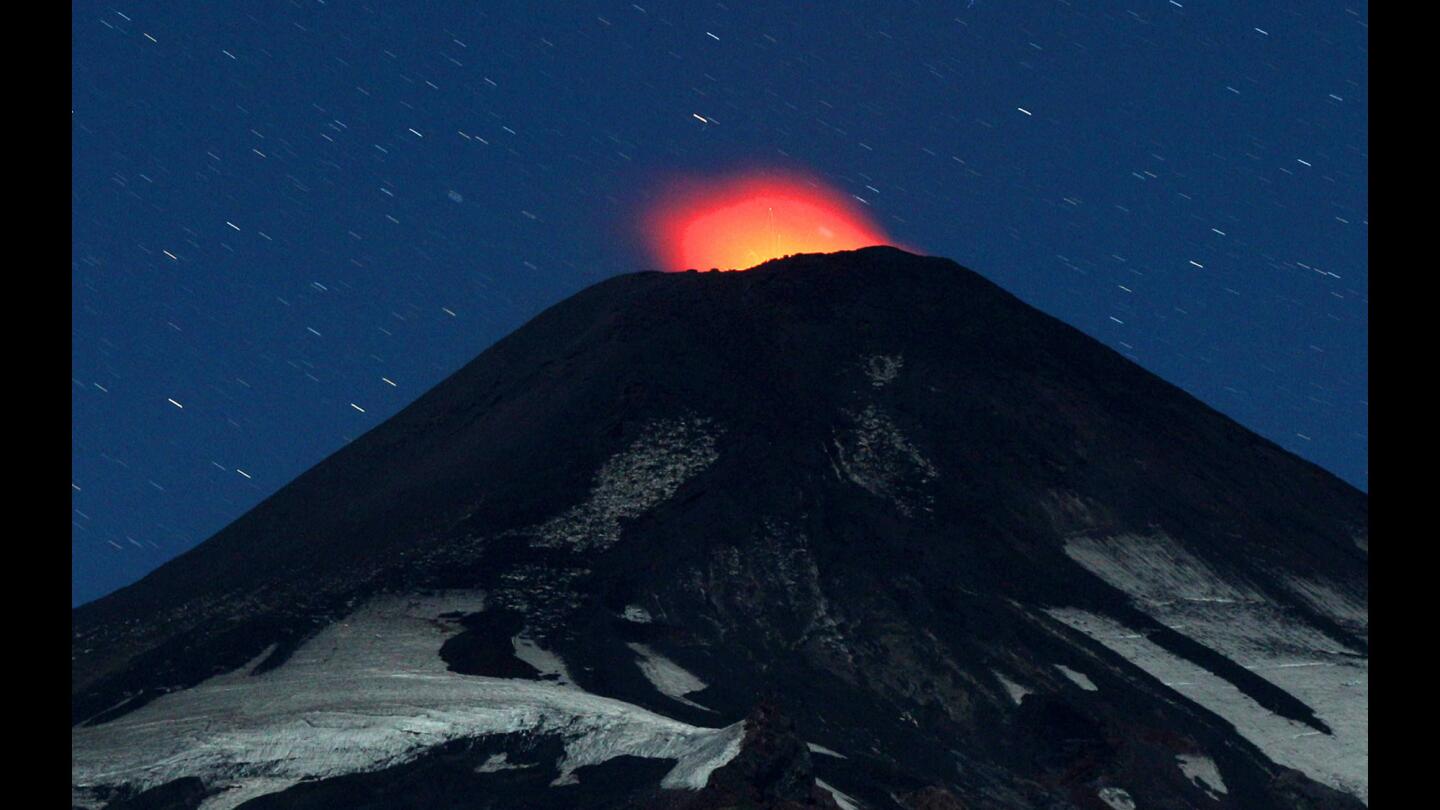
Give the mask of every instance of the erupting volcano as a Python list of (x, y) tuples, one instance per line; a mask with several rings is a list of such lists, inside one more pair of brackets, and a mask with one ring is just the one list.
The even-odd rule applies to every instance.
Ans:
[(868, 246), (893, 244), (883, 230), (864, 213), (860, 199), (832, 189), (811, 178), (767, 173), (735, 176), (729, 178), (682, 181), (672, 188), (646, 222), (646, 236), (660, 269), (671, 271), (712, 268), (731, 270), (748, 268), (785, 255), (854, 249)]
[[(1368, 797), (1368, 496), (1251, 432), (1103, 345), (949, 260), (875, 247), (776, 260), (742, 273), (633, 273), (603, 280), (542, 313), (380, 426), (361, 436), (198, 547), (72, 615), (72, 808), (83, 810), (573, 810), (976, 810), (1198, 808), (1209, 810), (1365, 810)], [(784, 251), (810, 191), (790, 208), (773, 204)], [(713, 212), (748, 200), (718, 196)]]

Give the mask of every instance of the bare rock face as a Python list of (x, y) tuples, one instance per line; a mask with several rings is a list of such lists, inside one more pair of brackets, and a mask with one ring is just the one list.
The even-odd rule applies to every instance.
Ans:
[(211, 539), (132, 586), (73, 612), (72, 805), (111, 808), (842, 808), (1356, 808), (1368, 802), (1368, 498), (950, 261), (876, 248), (782, 259), (743, 273), (643, 273), (607, 280), (547, 310), (400, 413), (305, 474)]
[(902, 805), (910, 810), (970, 810), (967, 806), (945, 788), (932, 786), (906, 794), (900, 798)]
[(184, 777), (136, 793), (122, 789), (105, 806), (106, 810), (195, 810), (213, 792), (207, 788), (202, 780), (196, 777)]

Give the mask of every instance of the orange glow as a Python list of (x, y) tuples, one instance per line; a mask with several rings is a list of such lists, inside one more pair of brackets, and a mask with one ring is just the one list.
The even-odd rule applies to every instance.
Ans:
[(678, 183), (662, 201), (647, 222), (647, 237), (660, 269), (671, 271), (716, 268), (724, 270), (745, 269), (788, 254), (832, 252), (889, 243), (887, 235), (849, 197), (804, 177), (768, 174), (752, 174), (721, 179), (693, 180)]

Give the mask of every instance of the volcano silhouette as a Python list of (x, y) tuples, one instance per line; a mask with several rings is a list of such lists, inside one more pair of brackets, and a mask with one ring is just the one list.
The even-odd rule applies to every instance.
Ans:
[(215, 536), (135, 584), (73, 612), (72, 803), (85, 808), (802, 808), (1361, 808), (1368, 800), (1368, 497), (953, 262), (883, 247), (832, 254), (790, 256), (741, 273), (638, 273), (605, 280), (548, 309), (392, 418), (307, 472)]

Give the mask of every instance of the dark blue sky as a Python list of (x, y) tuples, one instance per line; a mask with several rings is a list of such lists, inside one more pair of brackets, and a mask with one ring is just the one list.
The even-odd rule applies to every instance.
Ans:
[(131, 581), (206, 538), (328, 454), (375, 426), (541, 309), (604, 277), (649, 267), (631, 226), (668, 174), (772, 168), (806, 171), (867, 200), (870, 212), (898, 242), (960, 261), (1289, 449), (1368, 489), (1368, 6), (1365, 2), (1015, 1), (788, 3), (641, 2), (397, 3), (296, 0), (282, 3), (73, 3), (72, 484), (73, 602), (85, 602)]

